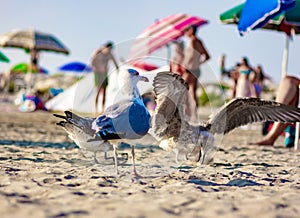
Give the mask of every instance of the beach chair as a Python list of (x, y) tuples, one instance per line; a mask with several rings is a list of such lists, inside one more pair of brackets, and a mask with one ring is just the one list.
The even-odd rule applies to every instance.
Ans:
[[(295, 137), (294, 146), (295, 150), (300, 150), (299, 135), (300, 137), (300, 122), (298, 122), (296, 123), (295, 132)], [(299, 87), (299, 95), (298, 106), (300, 109), (300, 84)]]

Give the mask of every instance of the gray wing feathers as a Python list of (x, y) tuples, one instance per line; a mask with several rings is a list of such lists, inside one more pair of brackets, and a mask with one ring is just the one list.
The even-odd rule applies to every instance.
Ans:
[(282, 122), (289, 123), (297, 121), (300, 121), (300, 109), (290, 106), (278, 103), (278, 102), (263, 100), (256, 98), (239, 98), (231, 101), (225, 105), (214, 115), (209, 119), (207, 124), (213, 134), (217, 133), (221, 134), (225, 134), (238, 127), (249, 123), (267, 121)]
[(129, 110), (133, 103), (133, 101), (129, 100), (124, 100), (122, 101), (112, 105), (111, 106), (107, 108), (102, 116), (104, 115), (108, 117), (113, 118), (119, 116), (121, 114), (125, 111)]
[(75, 114), (70, 111), (64, 111), (65, 115), (65, 116), (54, 114), (54, 116), (64, 119), (66, 121), (61, 121), (59, 125), (63, 126), (64, 122), (70, 123), (70, 124), (74, 125), (79, 128), (87, 134), (92, 135), (90, 136), (94, 135), (95, 131), (91, 128), (92, 126), (92, 124), (95, 119), (96, 118), (82, 117), (81, 117)]
[(178, 136), (180, 132), (181, 124), (182, 120), (184, 120), (184, 114), (186, 98), (188, 90), (188, 87), (184, 80), (178, 75), (173, 73), (167, 72), (160, 72), (154, 79), (153, 85), (156, 98), (156, 103), (157, 105), (151, 121), (153, 131), (157, 136), (162, 137), (166, 136), (170, 137), (174, 136)]

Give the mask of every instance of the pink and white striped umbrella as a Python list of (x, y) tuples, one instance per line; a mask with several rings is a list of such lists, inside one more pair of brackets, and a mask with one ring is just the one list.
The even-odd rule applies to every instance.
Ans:
[(196, 16), (192, 16), (185, 14), (174, 14), (166, 17), (162, 19), (157, 21), (144, 30), (137, 38), (131, 48), (128, 59), (130, 61), (135, 61), (136, 59), (140, 59), (150, 54), (156, 50), (167, 44), (172, 41), (175, 40), (184, 35), (184, 31), (188, 26), (193, 25), (200, 26), (208, 23), (208, 21), (202, 18)]

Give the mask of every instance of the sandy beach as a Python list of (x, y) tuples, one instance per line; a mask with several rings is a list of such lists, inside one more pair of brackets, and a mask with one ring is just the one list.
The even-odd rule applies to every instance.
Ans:
[[(82, 155), (79, 150), (68, 138), (66, 133), (54, 123), (58, 120), (49, 112), (20, 113), (16, 107), (8, 103), (0, 103), (1, 112), (0, 117), (1, 130), (0, 135), (0, 203), (0, 213), (2, 218), (11, 217), (45, 217), (49, 218), (64, 217), (237, 217), (300, 217), (300, 153), (283, 147), (283, 137), (277, 140), (275, 147), (267, 147), (247, 146), (246, 143), (261, 138), (260, 124), (252, 125), (246, 129), (239, 128), (230, 133), (223, 138), (219, 149), (215, 156), (213, 163), (195, 168), (189, 167), (178, 167), (174, 160), (174, 154), (162, 150), (155, 146), (137, 146), (137, 170), (146, 178), (138, 179), (133, 179), (130, 160), (120, 167), (120, 176), (115, 175), (113, 165), (98, 165)], [(130, 149), (125, 148), (120, 151), (130, 153)]]

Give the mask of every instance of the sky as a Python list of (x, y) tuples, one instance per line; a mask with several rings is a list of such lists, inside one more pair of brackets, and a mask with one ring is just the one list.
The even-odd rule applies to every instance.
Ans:
[[(276, 82), (280, 82), (282, 58), (285, 45), (285, 37), (284, 33), (268, 30), (255, 30), (243, 37), (238, 34), (236, 25), (221, 24), (219, 20), (219, 14), (244, 1), (240, 0), (187, 0), (183, 1), (177, 0), (153, 0), (149, 1), (131, 0), (126, 1), (116, 0), (105, 1), (87, 0), (25, 0), (5, 0), (1, 2), (0, 14), (1, 18), (0, 25), (0, 34), (5, 33), (13, 29), (24, 29), (33, 28), (40, 31), (51, 33), (61, 40), (70, 49), (70, 55), (66, 55), (42, 51), (40, 64), (54, 74), (59, 66), (72, 61), (90, 62), (91, 53), (110, 39), (116, 44), (114, 54), (118, 60), (126, 59), (133, 41), (142, 31), (156, 20), (175, 13), (185, 13), (198, 16), (208, 20), (209, 24), (201, 27), (197, 34), (203, 41), (211, 56), (210, 60), (203, 67), (202, 74), (203, 80), (209, 80), (218, 76), (218, 60), (223, 53), (227, 56), (226, 65), (229, 69), (244, 56), (248, 57), (251, 65), (261, 64), (266, 74), (270, 75)], [(296, 35), (290, 43), (288, 70), (289, 75), (300, 76), (300, 37)], [(0, 51), (10, 58), (11, 62), (8, 64), (0, 63), (0, 72), (20, 62), (29, 62), (29, 57), (22, 49), (10, 48), (0, 48)], [(157, 52), (157, 56), (167, 56), (166, 50), (162, 49)], [(164, 65), (164, 62), (156, 64)]]

